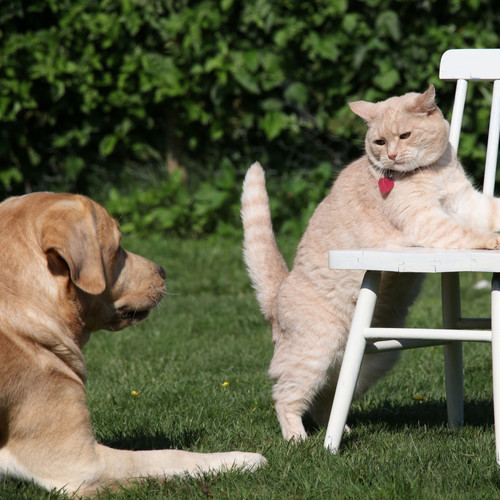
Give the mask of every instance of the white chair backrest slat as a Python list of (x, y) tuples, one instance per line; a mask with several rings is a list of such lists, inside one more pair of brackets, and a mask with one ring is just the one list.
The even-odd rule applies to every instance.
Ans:
[(441, 57), (439, 77), (442, 80), (455, 80), (459, 79), (474, 80), (487, 80), (491, 81), (500, 79), (500, 49), (456, 49), (446, 51)]
[(457, 82), (455, 97), (450, 127), (449, 140), (455, 151), (458, 151), (463, 114), (465, 104), (468, 82), (463, 79), (459, 79)]
[(441, 59), (439, 79), (446, 80), (457, 80), (457, 84), (449, 137), (450, 142), (457, 152), (458, 150), (464, 107), (468, 84), (467, 80), (494, 81), (488, 138), (483, 188), (483, 192), (490, 195), (494, 194), (500, 130), (500, 49), (458, 49), (445, 52)]
[(498, 152), (500, 128), (500, 80), (495, 80), (494, 83), (491, 109), (486, 159), (483, 192), (486, 194), (493, 195), (495, 182)]

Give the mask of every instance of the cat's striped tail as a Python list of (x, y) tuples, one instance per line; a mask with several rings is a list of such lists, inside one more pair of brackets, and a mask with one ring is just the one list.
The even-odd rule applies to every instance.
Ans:
[(283, 280), (288, 274), (287, 266), (277, 246), (272, 226), (269, 201), (266, 189), (264, 171), (259, 163), (254, 163), (248, 170), (243, 184), (242, 203), (241, 213), (244, 231), (244, 259), (263, 315), (270, 321), (275, 318), (276, 300), (279, 288)]

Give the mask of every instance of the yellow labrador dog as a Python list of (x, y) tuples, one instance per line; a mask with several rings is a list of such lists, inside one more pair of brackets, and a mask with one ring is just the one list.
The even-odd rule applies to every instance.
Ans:
[(48, 489), (57, 488), (83, 496), (97, 493), (98, 489), (142, 477), (166, 478), (180, 474), (195, 475), (205, 471), (227, 470), (233, 467), (251, 468), (264, 463), (265, 459), (259, 454), (238, 452), (203, 454), (174, 450), (140, 451), (115, 450), (97, 443), (92, 431), (84, 386), (86, 371), (81, 349), (93, 331), (100, 329), (119, 330), (144, 319), (165, 293), (165, 270), (146, 259), (121, 248), (118, 225), (100, 205), (83, 196), (45, 193), (35, 193), (10, 199), (0, 204), (0, 473), (34, 481)]

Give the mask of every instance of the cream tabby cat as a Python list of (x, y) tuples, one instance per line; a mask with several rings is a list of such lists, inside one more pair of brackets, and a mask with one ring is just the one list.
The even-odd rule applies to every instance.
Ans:
[[(302, 417), (307, 410), (319, 424), (326, 424), (363, 273), (359, 271), (333, 271), (328, 269), (328, 250), (405, 245), (454, 248), (494, 249), (500, 247), (500, 237), (492, 232), (500, 229), (500, 201), (476, 191), (467, 178), (448, 140), (449, 126), (435, 102), (435, 91), (432, 84), (424, 94), (410, 93), (378, 103), (361, 101), (350, 103), (351, 110), (368, 124), (365, 145), (366, 154), (341, 172), (328, 195), (317, 208), (298, 247), (293, 269), (290, 273), (275, 243), (263, 170), (257, 162), (248, 171), (243, 185), (242, 212), (244, 231), (244, 257), (263, 314), (272, 324), (274, 352), (269, 372), (274, 381), (273, 396), (278, 418), (285, 440), (306, 438)], [(409, 307), (418, 293), (422, 279), (421, 275), (383, 273), (381, 289), (374, 318), (374, 325), (402, 326)], [(390, 369), (398, 354), (389, 352), (365, 356), (356, 391), (359, 396)]]

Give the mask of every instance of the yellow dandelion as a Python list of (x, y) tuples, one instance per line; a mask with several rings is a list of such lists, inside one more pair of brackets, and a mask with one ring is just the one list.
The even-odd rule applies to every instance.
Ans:
[(425, 399), (423, 395), (419, 394), (417, 394), (413, 396), (414, 399), (418, 401), (423, 401)]
[(226, 381), (221, 384), (223, 388), (224, 387), (225, 387), (229, 385), (229, 383), (230, 382)]
[(138, 396), (139, 394), (140, 393), (134, 390), (132, 390), (131, 393), (132, 396)]

